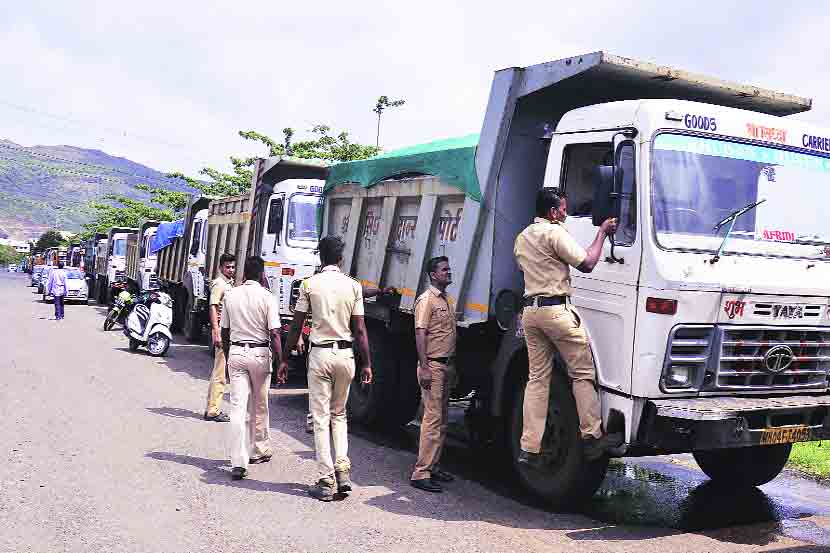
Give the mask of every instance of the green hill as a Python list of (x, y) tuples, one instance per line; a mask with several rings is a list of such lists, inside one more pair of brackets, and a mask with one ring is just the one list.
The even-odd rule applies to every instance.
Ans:
[(178, 191), (191, 192), (189, 188), (178, 180), (165, 178), (162, 173), (124, 158), (112, 156), (102, 151), (66, 146), (42, 146), (24, 147), (7, 140), (0, 140), (0, 236), (5, 234), (17, 239), (35, 238), (49, 228), (79, 232), (82, 224), (89, 221), (93, 215), (87, 207), (88, 202), (112, 193), (143, 200), (150, 198), (147, 194), (134, 188), (134, 184), (146, 184)]

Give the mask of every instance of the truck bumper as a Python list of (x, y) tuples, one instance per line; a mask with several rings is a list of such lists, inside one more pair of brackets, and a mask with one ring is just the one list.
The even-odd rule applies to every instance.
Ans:
[(759, 398), (755, 397), (715, 397), (684, 399), (649, 400), (646, 404), (637, 442), (640, 446), (666, 453), (676, 453), (710, 449), (729, 448), (830, 439), (830, 394)]

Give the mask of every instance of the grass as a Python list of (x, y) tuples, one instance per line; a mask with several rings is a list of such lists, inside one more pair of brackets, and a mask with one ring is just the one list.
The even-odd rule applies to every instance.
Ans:
[(792, 451), (789, 458), (788, 467), (795, 468), (811, 475), (822, 478), (830, 477), (830, 441), (826, 444), (820, 441), (818, 442), (805, 442), (793, 444)]

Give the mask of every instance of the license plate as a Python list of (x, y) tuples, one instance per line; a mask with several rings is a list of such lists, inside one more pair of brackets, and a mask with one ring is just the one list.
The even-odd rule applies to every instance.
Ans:
[(809, 441), (811, 436), (810, 427), (803, 425), (795, 426), (781, 428), (774, 428), (762, 430), (760, 445), (766, 445)]
[(803, 306), (797, 305), (789, 305), (775, 304), (773, 307), (773, 319), (799, 319), (803, 318)]

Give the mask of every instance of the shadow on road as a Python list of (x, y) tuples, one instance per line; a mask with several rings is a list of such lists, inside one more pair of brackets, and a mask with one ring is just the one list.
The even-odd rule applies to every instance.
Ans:
[(203, 414), (195, 412), (190, 410), (171, 407), (148, 407), (147, 410), (160, 415), (175, 418), (191, 418), (201, 420), (203, 419)]

